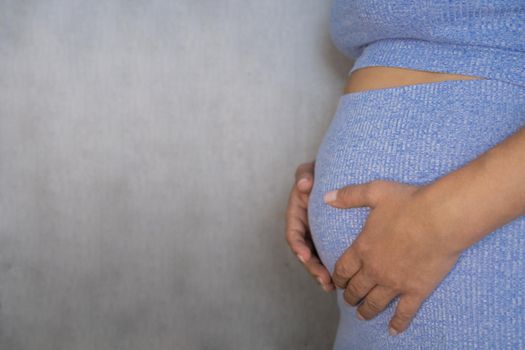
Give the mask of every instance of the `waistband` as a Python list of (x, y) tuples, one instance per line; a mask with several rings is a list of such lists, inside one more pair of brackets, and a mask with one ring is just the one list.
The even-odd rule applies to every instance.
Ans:
[(503, 81), (525, 87), (525, 52), (479, 46), (433, 42), (416, 39), (380, 39), (369, 44), (365, 47), (348, 74), (360, 68), (370, 66), (389, 66), (439, 72), (470, 75)]

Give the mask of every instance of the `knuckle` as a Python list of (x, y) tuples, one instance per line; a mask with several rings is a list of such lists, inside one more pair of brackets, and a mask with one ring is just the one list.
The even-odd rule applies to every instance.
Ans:
[(373, 260), (371, 262), (369, 259), (369, 262), (367, 266), (366, 273), (368, 277), (374, 280), (377, 280), (381, 274), (381, 271), (382, 269), (377, 262)]
[(294, 218), (297, 214), (297, 205), (296, 201), (293, 197), (293, 195), (292, 195), (289, 200), (284, 214), (286, 226), (288, 227), (288, 226), (292, 225)]
[(339, 189), (338, 190), (337, 195), (339, 198), (344, 200), (346, 198), (351, 197), (351, 195), (352, 187), (348, 186), (346, 186)]
[(288, 201), (287, 206), (283, 212), (285, 221), (288, 226), (290, 219), (292, 215), (292, 210), (293, 206), (291, 202), (291, 196)]
[(366, 298), (364, 301), (364, 305), (374, 314), (380, 312), (382, 309), (383, 308), (381, 303), (374, 299), (370, 298)]
[(298, 254), (300, 250), (307, 251), (311, 250), (310, 249), (302, 239), (298, 237), (286, 237), (285, 241), (293, 252), (296, 254)]
[(288, 241), (292, 234), (291, 233), (291, 227), (287, 224), (285, 229), (284, 232), (284, 238)]
[(347, 292), (343, 293), (343, 297), (344, 301), (348, 304), (352, 304), (350, 303), (350, 299), (347, 293), (345, 293)]
[(433, 289), (419, 282), (420, 283), (414, 283), (411, 287), (412, 293), (413, 295), (419, 302), (420, 303), (431, 293)]
[(337, 262), (334, 268), (334, 273), (337, 277), (342, 278), (343, 278), (347, 277), (348, 273), (348, 271), (346, 267), (343, 263), (339, 262)]
[(295, 247), (294, 246), (293, 242), (290, 236), (288, 234), (286, 235), (285, 236), (285, 241), (288, 245), (291, 248)]
[(355, 296), (349, 293), (348, 290), (347, 288), (343, 294), (343, 298), (346, 302), (347, 303), (353, 306), (354, 306), (355, 302)]
[(340, 288), (343, 289), (346, 287), (346, 280), (343, 278), (337, 277), (339, 276), (334, 276), (332, 279), (335, 286)]
[(402, 286), (398, 288), (403, 289), (404, 293), (411, 296), (413, 299), (422, 299), (425, 294), (427, 294), (425, 290), (426, 289), (421, 283), (421, 282), (413, 279), (403, 280)]
[(362, 289), (360, 283), (358, 282), (353, 281), (347, 285), (347, 290), (350, 294), (358, 297)]
[(338, 275), (334, 275), (332, 278), (335, 285), (340, 288), (345, 289), (347, 284), (347, 279)]
[(352, 244), (354, 249), (358, 256), (362, 257), (366, 255), (369, 250), (369, 248), (366, 243), (365, 244), (363, 240), (356, 239)]
[(396, 275), (391, 275), (384, 279), (385, 284), (393, 291), (397, 293), (402, 293), (406, 290), (404, 281)]
[(395, 317), (395, 318), (399, 323), (404, 325), (405, 324), (409, 322), (412, 318), (412, 314), (409, 313), (401, 310), (401, 311), (396, 312)]
[(290, 227), (288, 227), (285, 233), (285, 237), (287, 241), (290, 245), (292, 244), (292, 240), (296, 238), (294, 237), (297, 235), (294, 229)]
[(372, 202), (377, 198), (378, 198), (382, 191), (384, 187), (383, 184), (383, 180), (374, 180), (366, 187), (364, 195), (367, 201)]

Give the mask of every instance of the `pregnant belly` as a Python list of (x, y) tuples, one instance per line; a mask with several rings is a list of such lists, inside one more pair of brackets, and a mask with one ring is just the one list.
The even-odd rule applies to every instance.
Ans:
[[(370, 211), (368, 207), (340, 209), (329, 206), (322, 199), (325, 192), (348, 185), (383, 179), (418, 185), (425, 185), (469, 162), (513, 133), (525, 124), (525, 88), (492, 79), (452, 80), (348, 93), (340, 98), (336, 112), (323, 139), (316, 156), (314, 183), (308, 205), (308, 219), (314, 243), (322, 261), (331, 273), (337, 260), (359, 234)], [(407, 334), (397, 339), (409, 339), (411, 332), (418, 332), (417, 327), (426, 327), (423, 332), (451, 332), (436, 336), (453, 337), (454, 329), (443, 327), (436, 329), (436, 323), (427, 321), (440, 313), (431, 309), (432, 304), (454, 309), (464, 296), (463, 288), (473, 288), (477, 294), (470, 300), (494, 301), (496, 297), (507, 299), (512, 288), (523, 289), (518, 283), (525, 281), (525, 220), (520, 218), (498, 230), (508, 232), (489, 235), (463, 253), (455, 267), (420, 310)], [(365, 322), (358, 321), (352, 314), (342, 313), (341, 322), (356, 322), (350, 327), (341, 326), (337, 338), (359, 331), (361, 339), (367, 338), (366, 342), (385, 341), (376, 345), (381, 348), (390, 341), (371, 332), (378, 332), (386, 337), (386, 325), (392, 314), (392, 303), (387, 313)], [(471, 308), (463, 303), (462, 313), (494, 313), (505, 311), (473, 304)], [(523, 318), (524, 307), (514, 309), (512, 317)], [(448, 324), (460, 328), (466, 325), (458, 318)], [(510, 273), (521, 274), (517, 282), (510, 281)], [(340, 308), (345, 309), (339, 293)], [(508, 332), (516, 331), (511, 327), (506, 327)], [(517, 324), (523, 334), (523, 324)], [(503, 284), (509, 289), (497, 288)], [(478, 283), (486, 283), (482, 288)]]

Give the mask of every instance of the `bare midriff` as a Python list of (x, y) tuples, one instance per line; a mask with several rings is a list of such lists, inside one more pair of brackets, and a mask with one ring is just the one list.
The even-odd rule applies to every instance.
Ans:
[(360, 68), (352, 72), (348, 78), (345, 88), (344, 93), (349, 93), (370, 90), (402, 86), (443, 81), (448, 80), (467, 80), (486, 79), (482, 77), (458, 74), (454, 74), (410, 69), (406, 68), (379, 66), (373, 66)]

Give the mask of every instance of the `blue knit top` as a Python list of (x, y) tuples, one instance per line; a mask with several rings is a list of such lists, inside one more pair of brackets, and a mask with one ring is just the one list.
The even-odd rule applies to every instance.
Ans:
[(336, 47), (349, 58), (355, 59), (354, 64), (349, 73), (359, 68), (369, 66), (390, 66), (430, 71), (471, 75), (500, 80), (525, 86), (525, 0), (333, 0), (331, 13), (330, 34)]

